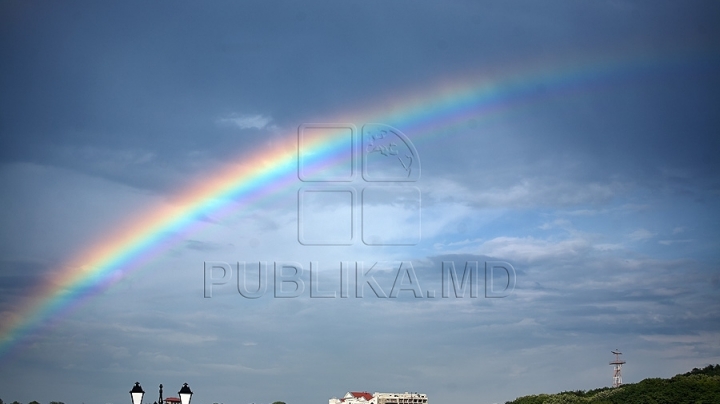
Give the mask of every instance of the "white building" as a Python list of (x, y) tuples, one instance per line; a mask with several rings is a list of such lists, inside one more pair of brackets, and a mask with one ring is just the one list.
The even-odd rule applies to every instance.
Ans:
[(407, 392), (403, 393), (382, 393), (376, 392), (373, 396), (372, 404), (428, 404), (427, 395), (415, 392), (416, 393), (411, 393)]
[(329, 400), (329, 404), (427, 404), (427, 394), (404, 392), (406, 393), (384, 393), (376, 392), (372, 395), (367, 392), (349, 392), (339, 399), (334, 397)]

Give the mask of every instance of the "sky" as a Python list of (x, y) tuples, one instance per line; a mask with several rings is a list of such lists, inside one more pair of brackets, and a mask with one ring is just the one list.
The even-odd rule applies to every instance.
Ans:
[(523, 395), (611, 386), (613, 350), (623, 351), (625, 383), (673, 375), (720, 361), (720, 79), (720, 4), (710, 1), (684, 2), (601, 0), (591, 2), (479, 1), (137, 2), (63, 2), (3, 1), (0, 8), (0, 400), (23, 403), (130, 404), (129, 391), (137, 380), (146, 392), (144, 403), (156, 401), (160, 382), (170, 397), (187, 381), (195, 404), (317, 404), (350, 391), (426, 393), (431, 404), (505, 402)]

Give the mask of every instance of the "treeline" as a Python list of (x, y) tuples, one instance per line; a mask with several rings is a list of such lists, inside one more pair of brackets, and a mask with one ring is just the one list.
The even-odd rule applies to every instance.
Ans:
[(720, 404), (720, 364), (716, 365), (710, 365), (702, 369), (696, 368), (686, 374), (679, 374), (669, 379), (655, 378), (645, 379), (639, 383), (625, 384), (617, 388), (608, 387), (585, 391), (567, 391), (555, 394), (543, 394), (520, 397), (504, 404)]

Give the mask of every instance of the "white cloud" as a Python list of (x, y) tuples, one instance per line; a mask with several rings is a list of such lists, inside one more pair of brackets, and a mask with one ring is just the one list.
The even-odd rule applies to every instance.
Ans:
[(251, 128), (260, 129), (269, 128), (268, 125), (272, 122), (272, 118), (268, 116), (258, 114), (250, 115), (231, 114), (227, 116), (219, 119), (215, 122), (220, 125), (229, 125), (236, 126), (241, 129), (253, 129)]
[(579, 209), (567, 212), (564, 213), (571, 216), (591, 216), (607, 214), (612, 213), (633, 213), (647, 210), (650, 206), (647, 204), (636, 204), (629, 203), (616, 207), (609, 207), (598, 209), (593, 209), (587, 208)]
[(450, 242), (446, 243), (438, 242), (433, 245), (434, 248), (438, 250), (446, 250), (449, 248), (463, 247), (469, 245), (474, 246), (479, 244), (484, 240), (480, 238), (476, 238), (470, 239), (468, 238), (454, 242)]
[(593, 246), (596, 250), (602, 251), (606, 251), (621, 250), (625, 248), (625, 246), (621, 244), (615, 243), (600, 243), (602, 244), (597, 244)]
[[(436, 178), (424, 179), (423, 197), (428, 201), (456, 201), (486, 207), (504, 207), (502, 208), (541, 206), (570, 206), (574, 205), (604, 203), (612, 199), (625, 185), (617, 182), (601, 183), (581, 183), (538, 177), (527, 177), (513, 183), (491, 186), (475, 187), (475, 183), (460, 183), (448, 178)], [(477, 181), (493, 184), (493, 179), (488, 178), (486, 182), (482, 179)]]
[(634, 241), (640, 241), (649, 239), (655, 236), (656, 234), (645, 229), (639, 229), (629, 234), (628, 235), (629, 238)]
[(647, 335), (640, 335), (641, 339), (654, 342), (677, 344), (696, 344), (700, 343), (709, 344), (713, 344), (720, 340), (720, 333), (716, 332), (698, 332), (700, 333), (684, 334), (669, 334)]
[(560, 228), (568, 230), (568, 229), (572, 229), (572, 224), (569, 220), (563, 219), (557, 219), (551, 222), (546, 222), (541, 225), (542, 226), (537, 227), (542, 230), (549, 230), (555, 228)]
[(692, 239), (680, 239), (678, 240), (659, 240), (658, 243), (662, 245), (669, 245), (681, 243), (689, 243), (695, 241)]
[(560, 259), (579, 256), (579, 255), (590, 248), (590, 244), (587, 240), (576, 238), (556, 242), (538, 239), (531, 237), (498, 237), (483, 243), (480, 247), (480, 253), (489, 256), (517, 261), (534, 262), (550, 259)]

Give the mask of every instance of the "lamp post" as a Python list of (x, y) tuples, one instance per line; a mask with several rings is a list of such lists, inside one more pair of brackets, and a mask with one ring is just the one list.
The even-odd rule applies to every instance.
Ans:
[[(130, 392), (132, 401), (132, 404), (142, 404), (143, 397), (145, 393), (141, 386), (139, 382), (136, 382), (135, 385)], [(190, 404), (191, 398), (193, 393), (186, 382), (185, 382), (178, 393), (180, 397), (181, 404)], [(159, 386), (159, 402), (156, 401), (154, 404), (163, 404), (163, 400), (162, 396), (163, 386), (161, 383)]]
[(184, 383), (184, 384), (178, 393), (178, 396), (179, 394), (181, 400), (181, 404), (190, 404), (191, 398), (193, 394), (188, 385), (188, 383)]
[(145, 392), (144, 391), (140, 385), (139, 382), (136, 382), (135, 385), (130, 392), (132, 401), (132, 404), (141, 404)]

